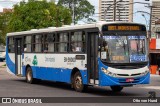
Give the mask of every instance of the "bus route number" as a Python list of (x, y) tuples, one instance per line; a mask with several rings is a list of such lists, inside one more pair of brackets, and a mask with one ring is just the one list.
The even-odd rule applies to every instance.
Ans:
[(75, 57), (64, 57), (64, 62), (76, 62), (76, 61)]

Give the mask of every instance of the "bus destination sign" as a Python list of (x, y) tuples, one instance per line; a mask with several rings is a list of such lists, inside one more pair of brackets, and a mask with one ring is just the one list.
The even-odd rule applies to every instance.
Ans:
[(112, 26), (108, 26), (108, 31), (137, 31), (141, 30), (140, 26), (125, 26), (121, 25), (117, 26), (111, 25)]
[(128, 24), (113, 24), (109, 25), (103, 25), (102, 27), (102, 31), (146, 31), (146, 29), (144, 25), (130, 24), (132, 25)]

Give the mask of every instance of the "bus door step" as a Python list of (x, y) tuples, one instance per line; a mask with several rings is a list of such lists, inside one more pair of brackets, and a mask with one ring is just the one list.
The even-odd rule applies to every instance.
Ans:
[(99, 84), (99, 80), (95, 80), (94, 82), (94, 79), (90, 79), (90, 84), (93, 84), (98, 85)]
[(22, 74), (17, 74), (16, 76), (20, 77), (24, 76)]

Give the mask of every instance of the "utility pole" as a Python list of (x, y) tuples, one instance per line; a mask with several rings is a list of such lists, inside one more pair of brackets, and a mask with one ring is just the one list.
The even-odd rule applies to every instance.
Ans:
[(120, 14), (121, 10), (119, 9), (118, 8), (119, 16), (119, 22), (120, 20)]
[[(104, 15), (104, 19), (106, 22), (106, 15), (108, 10), (113, 6), (115, 7), (115, 9), (116, 12), (116, 8), (115, 6), (116, 6), (117, 3), (124, 1), (122, 0), (120, 0), (116, 2), (116, 0), (114, 0), (114, 3), (113, 4), (108, 6), (106, 10), (105, 8)], [(113, 17), (114, 19), (112, 20), (115, 20), (115, 15)], [(115, 14), (117, 13), (115, 12), (113, 10), (114, 14)]]
[(151, 35), (151, 31), (152, 19), (152, 12), (153, 6), (149, 6), (150, 8), (150, 19), (149, 30), (149, 34), (148, 38), (150, 39), (152, 34)]
[(116, 21), (116, 0), (114, 0), (114, 4), (113, 2), (114, 6), (114, 10), (113, 12), (114, 14), (113, 21)]
[(144, 14), (141, 15), (144, 17), (144, 18), (146, 22), (146, 27), (148, 30), (148, 25), (147, 20)]
[(152, 30), (152, 12), (153, 8), (157, 8), (156, 7), (151, 5), (146, 7), (150, 8), (150, 19), (149, 23), (150, 21), (149, 26), (149, 32), (148, 37), (150, 40), (151, 36), (152, 32), (151, 34)]

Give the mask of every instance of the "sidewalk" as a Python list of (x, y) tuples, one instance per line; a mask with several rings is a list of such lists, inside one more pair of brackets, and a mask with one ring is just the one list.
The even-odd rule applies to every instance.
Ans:
[(160, 77), (160, 75), (156, 74), (150, 74), (151, 77)]
[(3, 66), (7, 63), (5, 62), (0, 62), (0, 67), (5, 67)]

